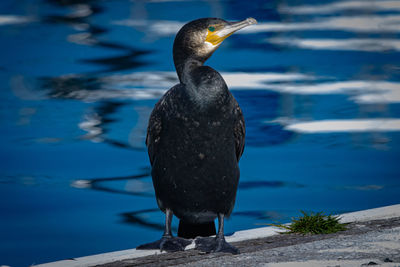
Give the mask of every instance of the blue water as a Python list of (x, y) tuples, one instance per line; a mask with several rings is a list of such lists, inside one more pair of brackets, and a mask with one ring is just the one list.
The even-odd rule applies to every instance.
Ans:
[(175, 33), (186, 22), (196, 18), (214, 16), (233, 21), (254, 16), (260, 23), (229, 37), (207, 63), (222, 73), (244, 112), (247, 127), (246, 148), (241, 163), (241, 181), (233, 214), (226, 224), (226, 234), (275, 222), (287, 222), (301, 210), (339, 213), (400, 203), (400, 173), (399, 163), (400, 139), (400, 1), (220, 1), (103, 1), (77, 0), (19, 1), (3, 0), (0, 4), (0, 172), (0, 265), (22, 266), (130, 248), (160, 238), (164, 219), (156, 204), (152, 187), (144, 141), (148, 117), (154, 104), (163, 93), (177, 82), (171, 52)]

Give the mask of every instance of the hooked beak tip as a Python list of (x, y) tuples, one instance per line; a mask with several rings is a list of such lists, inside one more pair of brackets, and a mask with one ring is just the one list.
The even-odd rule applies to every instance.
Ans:
[(257, 24), (258, 23), (257, 20), (251, 17), (249, 18), (246, 19), (246, 20), (249, 25)]

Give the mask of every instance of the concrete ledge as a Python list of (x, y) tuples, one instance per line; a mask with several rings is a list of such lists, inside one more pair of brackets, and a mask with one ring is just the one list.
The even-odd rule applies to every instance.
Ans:
[[(133, 259), (160, 254), (165, 254), (165, 252), (161, 252), (157, 250), (142, 250), (130, 249), (126, 250), (113, 252), (89, 256), (66, 260), (59, 261), (38, 265), (35, 266), (46, 267), (56, 267), (60, 266), (64, 267), (93, 266)], [(370, 221), (400, 217), (400, 204), (389, 206), (384, 207), (354, 212), (340, 215), (341, 222), (345, 223)], [(273, 236), (282, 231), (283, 230), (275, 227), (263, 227), (235, 232), (232, 236), (226, 237), (227, 241), (231, 243), (264, 238)], [(189, 250), (194, 248), (194, 244), (190, 244), (186, 249)]]
[(362, 221), (368, 221), (382, 219), (386, 219), (398, 217), (400, 216), (400, 204), (388, 206), (372, 209), (364, 210), (355, 212), (347, 213), (340, 215), (341, 220), (339, 220), (343, 223), (346, 223)]

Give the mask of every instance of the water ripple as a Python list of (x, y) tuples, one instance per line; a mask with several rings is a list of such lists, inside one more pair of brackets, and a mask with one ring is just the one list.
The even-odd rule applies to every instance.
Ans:
[[(271, 32), (305, 31), (318, 30), (322, 31), (333, 30), (367, 33), (400, 33), (400, 15), (395, 14), (393, 15), (367, 15), (345, 16), (339, 16), (315, 19), (307, 22), (265, 22), (259, 21), (258, 25), (241, 30), (236, 34), (249, 34)], [(117, 25), (142, 28), (147, 34), (159, 37), (173, 36), (186, 23), (182, 22), (169, 20), (170, 21), (156, 21), (158, 20), (148, 21), (128, 19), (124, 20), (114, 21), (113, 24)]]
[(311, 39), (289, 38), (285, 38), (275, 37), (265, 40), (268, 42), (273, 44), (310, 49), (320, 50), (353, 51), (377, 52), (400, 51), (400, 40), (394, 39), (371, 38), (365, 39), (360, 38), (356, 39)]
[(400, 131), (400, 119), (386, 118), (380, 118), (378, 119), (358, 119), (336, 120), (329, 120), (315, 121), (295, 123), (285, 126), (286, 130), (304, 133), (321, 133), (344, 132), (377, 132)]
[[(329, 81), (329, 77), (320, 77), (299, 73), (252, 73), (230, 72), (221, 72), (228, 86), (232, 90), (266, 90), (292, 94), (305, 95), (340, 94), (346, 94), (351, 95), (349, 99), (359, 103), (400, 103), (400, 83), (395, 81), (365, 80)], [(102, 100), (120, 99), (121, 100), (135, 100), (158, 99), (171, 87), (178, 82), (175, 72), (135, 72), (135, 73), (123, 75), (114, 75), (97, 78), (89, 76), (81, 76), (73, 75), (46, 79), (42, 78), (43, 88), (49, 89), (48, 94), (53, 98), (76, 99), (88, 102), (94, 102)]]
[(321, 19), (316, 19), (309, 22), (261, 22), (251, 27), (242, 30), (241, 34), (272, 32), (304, 31), (319, 30), (323, 31), (332, 30), (337, 30), (361, 33), (400, 33), (400, 15), (395, 15), (371, 15), (349, 16), (340, 16)]
[(0, 15), (0, 26), (6, 25), (19, 24), (27, 23), (35, 21), (36, 20), (32, 17), (23, 16), (15, 15)]
[(370, 11), (400, 11), (400, 1), (365, 1), (341, 1), (324, 4), (309, 5), (289, 6), (283, 5), (279, 7), (279, 13), (299, 14), (303, 15), (308, 14), (326, 14), (335, 12), (339, 11), (354, 10), (363, 11), (361, 10)]

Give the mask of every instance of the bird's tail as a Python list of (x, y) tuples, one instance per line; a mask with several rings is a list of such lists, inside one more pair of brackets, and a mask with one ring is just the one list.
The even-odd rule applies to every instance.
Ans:
[(178, 233), (178, 237), (186, 238), (190, 238), (192, 239), (198, 236), (204, 237), (209, 236), (216, 235), (216, 231), (214, 221), (199, 224), (197, 223), (191, 223), (184, 220), (180, 220), (179, 224)]

